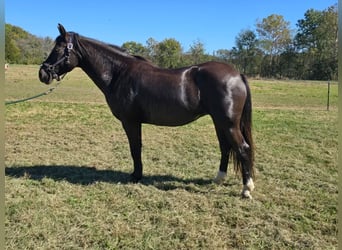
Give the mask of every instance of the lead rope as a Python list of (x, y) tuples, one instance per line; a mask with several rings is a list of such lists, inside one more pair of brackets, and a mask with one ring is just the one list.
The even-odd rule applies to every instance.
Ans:
[[(58, 81), (56, 85), (53, 87), (44, 92), (41, 93), (33, 96), (31, 97), (21, 99), (12, 101), (5, 101), (5, 105), (9, 105), (19, 103), (24, 102), (41, 97), (42, 96), (47, 95), (51, 93), (60, 85), (61, 81)], [(65, 75), (63, 75), (61, 79), (63, 79)]]
[(69, 59), (70, 53), (73, 49), (73, 44), (72, 42), (73, 38), (73, 34), (72, 37), (71, 35), (67, 44), (65, 55), (59, 60), (52, 65), (49, 66), (50, 73), (54, 74), (56, 75), (57, 83), (55, 86), (42, 93), (38, 94), (34, 96), (22, 99), (11, 101), (5, 101), (5, 105), (9, 105), (23, 102), (41, 97), (42, 96), (47, 95), (54, 91), (59, 85), (60, 84), (62, 79), (64, 78), (67, 73), (63, 74), (60, 78), (54, 71), (54, 67), (59, 64), (63, 61), (66, 60), (67, 65), (68, 64), (70, 63)]

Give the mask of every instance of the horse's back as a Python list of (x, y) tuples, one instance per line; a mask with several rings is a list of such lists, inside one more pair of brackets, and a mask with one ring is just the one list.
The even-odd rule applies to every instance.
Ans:
[(202, 77), (208, 78), (208, 80), (220, 82), (224, 81), (230, 77), (233, 77), (240, 76), (240, 74), (232, 65), (221, 62), (211, 61), (201, 64), (197, 65), (198, 69), (198, 73), (195, 75)]

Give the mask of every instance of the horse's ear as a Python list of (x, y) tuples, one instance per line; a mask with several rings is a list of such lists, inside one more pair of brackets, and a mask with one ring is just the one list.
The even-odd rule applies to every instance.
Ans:
[(67, 32), (66, 31), (63, 25), (59, 24), (58, 25), (58, 29), (60, 33), (61, 36), (64, 37), (65, 37)]

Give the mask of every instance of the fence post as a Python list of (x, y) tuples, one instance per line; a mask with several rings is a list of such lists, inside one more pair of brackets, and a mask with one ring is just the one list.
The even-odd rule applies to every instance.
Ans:
[(327, 111), (329, 111), (330, 103), (330, 81), (328, 81), (328, 89), (327, 104)]

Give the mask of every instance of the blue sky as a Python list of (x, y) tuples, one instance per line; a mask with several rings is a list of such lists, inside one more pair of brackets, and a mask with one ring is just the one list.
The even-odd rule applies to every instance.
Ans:
[(290, 22), (292, 30), (296, 28), (297, 21), (304, 18), (304, 13), (309, 9), (323, 10), (337, 2), (337, 0), (245, 0), (238, 1), (224, 0), (100, 0), (89, 1), (85, 0), (60, 0), (56, 1), (40, 0), (25, 1), (21, 0), (6, 0), (5, 5), (5, 22), (19, 26), (35, 35), (43, 37), (48, 36), (54, 38), (58, 35), (57, 24), (61, 23), (68, 30), (109, 43), (120, 45), (127, 41), (136, 41), (145, 45), (146, 40), (151, 37), (158, 41), (162, 41), (166, 38), (174, 38), (182, 44), (184, 51), (188, 50), (190, 45), (197, 41), (202, 42), (208, 54), (219, 49), (230, 49), (234, 46), (236, 37), (243, 29), (250, 29), (254, 30), (256, 21), (273, 14), (283, 15), (285, 20)]

